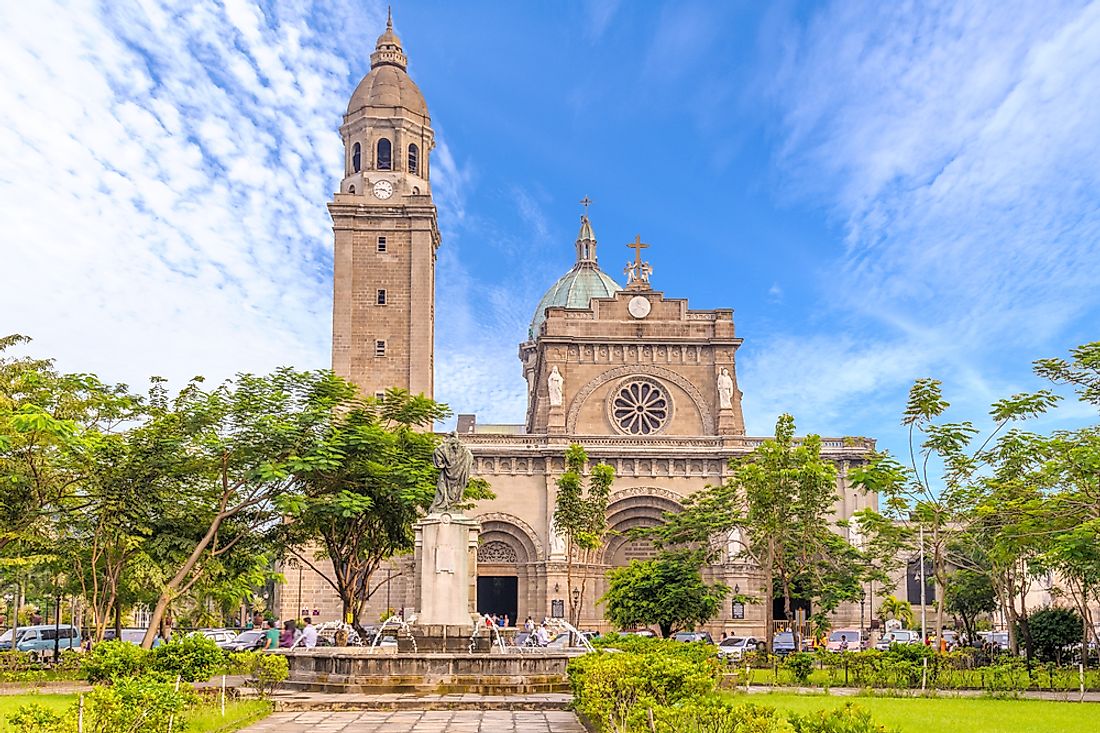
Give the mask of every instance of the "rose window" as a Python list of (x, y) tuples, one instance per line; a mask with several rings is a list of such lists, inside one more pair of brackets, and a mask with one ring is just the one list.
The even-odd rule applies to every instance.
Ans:
[(614, 394), (609, 406), (610, 416), (614, 425), (624, 433), (635, 435), (647, 435), (660, 432), (667, 422), (671, 413), (671, 402), (664, 388), (656, 380), (642, 379), (635, 379), (622, 384)]

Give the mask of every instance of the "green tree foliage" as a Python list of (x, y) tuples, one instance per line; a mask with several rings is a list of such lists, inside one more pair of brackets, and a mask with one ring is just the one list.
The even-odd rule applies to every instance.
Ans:
[(997, 606), (994, 588), (988, 574), (964, 568), (956, 571), (948, 577), (944, 599), (946, 610), (961, 620), (968, 640), (975, 640), (977, 631), (976, 622), (979, 615), (995, 612)]
[(721, 602), (731, 590), (723, 584), (706, 585), (701, 576), (699, 553), (683, 552), (663, 553), (655, 560), (633, 562), (628, 566), (608, 572), (608, 591), (599, 601), (605, 605), (607, 619), (620, 628), (654, 625), (659, 627), (662, 637), (666, 638), (677, 631), (705, 624), (717, 614)]
[[(1019, 434), (1011, 430), (995, 444), (993, 439), (1010, 423), (1043, 414), (1057, 403), (1058, 397), (1047, 389), (995, 401), (989, 412), (996, 426), (976, 449), (971, 446), (979, 431), (970, 421), (944, 422), (940, 420), (950, 404), (942, 396), (941, 382), (933, 379), (918, 379), (911, 388), (901, 423), (909, 429), (909, 461), (905, 465), (888, 454), (877, 454), (868, 465), (852, 470), (851, 477), (854, 484), (866, 490), (877, 492), (884, 500), (888, 516), (909, 522), (923, 530), (926, 554), (932, 563), (937, 598), (943, 599), (952, 561), (948, 549), (971, 526), (979, 499), (983, 496), (982, 472), (1006, 457), (1003, 449), (1012, 445)], [(945, 608), (944, 603), (938, 603), (935, 626), (937, 638), (943, 633)], [(937, 478), (932, 472), (938, 467), (942, 470)]]
[[(446, 407), (427, 398), (398, 389), (389, 389), (381, 399), (357, 399), (351, 385), (345, 385), (341, 411), (319, 429), (313, 451), (294, 460), (289, 467), (296, 479), (291, 491), (284, 493), (276, 503), (293, 521), (282, 527), (282, 546), (325, 578), (341, 598), (345, 619), (357, 624), (369, 600), (385, 581), (371, 583), (379, 565), (394, 555), (413, 550), (414, 525), (433, 500), (438, 472), (431, 460), (439, 439), (429, 430), (433, 422), (450, 414)], [(487, 482), (472, 478), (465, 497), (470, 500), (492, 497)], [(330, 560), (334, 572), (325, 572), (319, 559)], [(302, 550), (312, 543), (320, 548), (314, 555)]]
[(859, 600), (865, 564), (862, 554), (831, 530), (831, 519), (836, 500), (836, 465), (822, 457), (820, 436), (811, 435), (797, 442), (794, 437), (795, 423), (789, 414), (778, 419), (774, 440), (766, 440), (749, 456), (731, 461), (732, 477), (722, 486), (709, 487), (689, 497), (681, 512), (666, 514), (662, 525), (645, 531), (663, 547), (687, 546), (702, 550), (708, 561), (717, 559), (731, 531), (739, 530), (744, 548), (742, 554), (760, 567), (764, 582), (762, 592), (766, 618), (767, 641), (770, 649), (773, 633), (772, 598), (782, 598), (785, 618), (793, 620), (792, 600), (801, 595), (813, 601), (820, 622), (843, 601)]
[(552, 529), (565, 539), (567, 559), (567, 587), (571, 605), (570, 622), (578, 625), (584, 601), (587, 577), (582, 577), (575, 594), (574, 564), (575, 554), (583, 562), (587, 562), (593, 552), (602, 546), (606, 529), (606, 513), (615, 473), (609, 465), (601, 463), (592, 465), (586, 486), (584, 472), (589, 457), (580, 444), (571, 444), (565, 452), (565, 470), (557, 481), (557, 492)]
[(904, 628), (913, 628), (915, 621), (913, 610), (911, 604), (894, 596), (890, 595), (881, 600), (878, 611), (880, 617), (884, 620), (895, 619), (902, 623)]
[(1041, 660), (1060, 664), (1067, 652), (1067, 647), (1081, 643), (1083, 636), (1083, 627), (1082, 618), (1072, 609), (1057, 607), (1047, 607), (1034, 612), (1029, 619), (1030, 632), (1034, 641), (1037, 654)]

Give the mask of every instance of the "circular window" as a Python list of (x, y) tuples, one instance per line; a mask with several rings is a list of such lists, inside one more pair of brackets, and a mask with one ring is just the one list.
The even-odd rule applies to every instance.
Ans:
[(633, 378), (622, 383), (611, 394), (609, 402), (609, 416), (613, 425), (623, 433), (634, 435), (648, 435), (660, 432), (667, 423), (672, 411), (672, 404), (665, 387), (655, 380), (644, 378)]

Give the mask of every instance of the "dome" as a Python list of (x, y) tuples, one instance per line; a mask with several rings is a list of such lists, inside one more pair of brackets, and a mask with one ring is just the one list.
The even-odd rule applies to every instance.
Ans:
[(352, 95), (348, 107), (348, 115), (364, 107), (400, 107), (426, 117), (428, 113), (426, 102), (418, 87), (407, 74), (407, 59), (398, 36), (394, 33), (391, 15), (387, 21), (387, 29), (378, 37), (375, 50), (371, 55), (371, 70), (359, 83)]
[(588, 308), (592, 298), (601, 298), (610, 297), (616, 292), (622, 289), (613, 279), (599, 269), (596, 257), (596, 239), (587, 216), (582, 216), (580, 230), (577, 241), (577, 261), (573, 268), (559, 279), (541, 298), (532, 319), (529, 330), (529, 339), (535, 339), (543, 322), (546, 318), (546, 308), (553, 306), (562, 306), (570, 308)]
[(417, 86), (402, 68), (389, 64), (384, 64), (375, 67), (363, 78), (353, 93), (348, 106), (348, 115), (364, 107), (400, 107), (426, 117), (429, 115), (425, 99)]

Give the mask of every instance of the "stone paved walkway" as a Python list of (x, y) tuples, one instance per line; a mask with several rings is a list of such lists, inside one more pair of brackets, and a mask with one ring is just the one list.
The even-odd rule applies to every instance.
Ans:
[(246, 729), (241, 733), (586, 733), (574, 713), (563, 711), (441, 711), (393, 711), (276, 713)]

